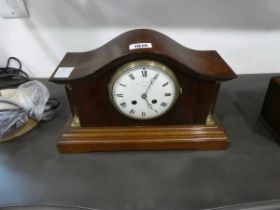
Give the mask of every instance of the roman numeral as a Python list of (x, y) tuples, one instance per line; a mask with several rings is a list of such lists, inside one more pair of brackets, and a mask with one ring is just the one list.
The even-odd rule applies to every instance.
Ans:
[(171, 96), (171, 93), (165, 93), (164, 96)]
[(155, 75), (153, 79), (156, 80), (159, 75), (159, 73), (155, 74)]
[(163, 102), (160, 104), (162, 107), (166, 107), (167, 103)]
[(164, 87), (168, 85), (170, 83), (168, 82), (165, 83), (161, 86)]
[(146, 113), (144, 112), (142, 112), (142, 117), (146, 116)]
[(117, 97), (123, 97), (123, 94), (116, 94)]
[(123, 102), (119, 105), (123, 108), (127, 107), (126, 106), (126, 102)]
[(135, 110), (133, 109), (131, 109), (129, 113), (131, 114), (135, 114)]
[(125, 87), (127, 86), (125, 85), (120, 83), (119, 85)]
[(143, 77), (147, 77), (147, 70), (142, 70), (142, 75)]
[(133, 74), (131, 73), (130, 72), (129, 76), (133, 81), (135, 78)]

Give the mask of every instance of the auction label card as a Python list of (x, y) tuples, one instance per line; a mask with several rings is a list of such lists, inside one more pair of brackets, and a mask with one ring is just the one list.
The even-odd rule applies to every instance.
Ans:
[(54, 76), (54, 78), (68, 78), (75, 67), (59, 67), (56, 72)]
[(129, 46), (129, 50), (142, 49), (148, 48), (152, 48), (152, 43), (133, 43), (135, 44), (130, 44)]

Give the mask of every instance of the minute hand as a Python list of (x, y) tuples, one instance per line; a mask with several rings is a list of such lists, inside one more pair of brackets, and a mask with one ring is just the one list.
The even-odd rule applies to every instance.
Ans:
[(157, 79), (158, 74), (156, 74), (154, 78), (151, 80), (149, 85), (147, 89), (144, 94), (146, 95), (154, 81)]

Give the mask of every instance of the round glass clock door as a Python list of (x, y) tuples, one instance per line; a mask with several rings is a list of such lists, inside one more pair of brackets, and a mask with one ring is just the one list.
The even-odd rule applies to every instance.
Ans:
[(168, 112), (175, 102), (181, 92), (181, 89), (173, 72), (166, 66), (158, 62), (147, 60), (141, 60), (139, 61), (134, 61), (126, 64), (120, 67), (113, 76), (109, 85), (109, 92), (111, 101), (114, 107), (122, 114), (133, 119), (144, 120), (157, 118)]

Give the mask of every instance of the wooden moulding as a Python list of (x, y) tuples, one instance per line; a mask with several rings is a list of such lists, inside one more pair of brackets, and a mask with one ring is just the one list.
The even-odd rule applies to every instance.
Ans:
[(151, 150), (180, 150), (184, 149), (201, 150), (218, 150), (225, 149), (229, 146), (229, 141), (217, 119), (212, 125), (193, 125), (169, 126), (123, 127), (71, 127), (72, 119), (67, 122), (64, 132), (58, 144), (59, 151), (63, 153), (78, 153), (98, 151), (106, 151)]

